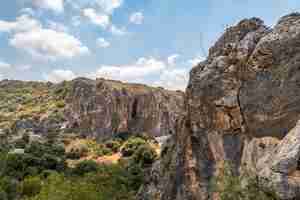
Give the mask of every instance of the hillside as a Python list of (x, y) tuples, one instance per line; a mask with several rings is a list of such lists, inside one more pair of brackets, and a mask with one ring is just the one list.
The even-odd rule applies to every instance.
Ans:
[(0, 131), (12, 135), (21, 135), (25, 132), (37, 135), (46, 135), (50, 132), (65, 133), (74, 133), (80, 136), (87, 136), (99, 139), (107, 139), (118, 133), (143, 134), (154, 136), (159, 136), (172, 134), (175, 129), (175, 120), (183, 112), (183, 92), (178, 92), (168, 91), (161, 88), (156, 88), (138, 84), (128, 84), (116, 81), (98, 79), (97, 81), (81, 78), (71, 81), (58, 84), (35, 82), (28, 82), (4, 80), (0, 82)]

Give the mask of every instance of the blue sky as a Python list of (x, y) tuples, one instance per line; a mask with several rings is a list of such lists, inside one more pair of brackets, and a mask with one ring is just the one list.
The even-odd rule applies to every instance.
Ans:
[(178, 0), (4, 0), (0, 8), (0, 79), (7, 79), (36, 80), (58, 82), (65, 80), (69, 80), (78, 76), (85, 76), (91, 78), (101, 77), (131, 82), (138, 82), (173, 89), (185, 89), (188, 78), (188, 73), (192, 66), (206, 56), (208, 49), (217, 39), (227, 26), (235, 24), (241, 19), (255, 16), (264, 20), (267, 25), (271, 26), (275, 24), (279, 17), (294, 11), (300, 11), (300, 0), (190, 0), (186, 1)]

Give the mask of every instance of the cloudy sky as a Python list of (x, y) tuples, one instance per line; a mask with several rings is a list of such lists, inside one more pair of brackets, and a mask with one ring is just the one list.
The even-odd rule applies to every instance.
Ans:
[(33, 80), (59, 82), (63, 80), (69, 80), (79, 76), (83, 76), (91, 78), (101, 77), (131, 82), (138, 82), (173, 89), (185, 89), (189, 70), (206, 56), (208, 49), (222, 33), (225, 27), (236, 23), (241, 19), (254, 16), (260, 17), (269, 25), (273, 25), (279, 17), (293, 11), (300, 11), (300, 0), (294, 0), (147, 0), (2, 0), (0, 10), (0, 79), (10, 79)]

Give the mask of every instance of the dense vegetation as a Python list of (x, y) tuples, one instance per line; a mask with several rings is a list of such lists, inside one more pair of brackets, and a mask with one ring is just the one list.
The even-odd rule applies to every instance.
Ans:
[(277, 200), (276, 196), (272, 190), (267, 193), (261, 188), (258, 181), (256, 177), (246, 172), (242, 175), (238, 176), (234, 169), (233, 164), (225, 162), (224, 166), (217, 177), (213, 179), (211, 183), (212, 193), (218, 194), (220, 200)]
[(42, 117), (48, 120), (64, 120), (63, 110), (65, 106), (65, 99), (71, 89), (70, 82), (64, 82), (58, 85), (54, 85), (50, 83), (34, 82), (8, 81), (2, 81), (0, 86), (0, 129), (12, 132), (14, 128), (16, 122), (22, 120), (41, 121)]
[[(125, 140), (118, 138), (100, 144), (90, 140), (80, 139), (65, 143), (47, 138), (43, 141), (30, 141), (29, 136), (24, 136), (21, 141), (15, 142), (2, 149), (0, 155), (0, 199), (3, 200), (99, 200), (130, 200), (134, 198), (144, 179), (144, 171), (158, 158), (152, 142), (144, 138), (136, 137), (131, 137)], [(114, 162), (99, 163), (96, 158), (108, 157), (112, 155), (120, 155), (118, 162)], [(123, 152), (130, 152), (129, 154)]]

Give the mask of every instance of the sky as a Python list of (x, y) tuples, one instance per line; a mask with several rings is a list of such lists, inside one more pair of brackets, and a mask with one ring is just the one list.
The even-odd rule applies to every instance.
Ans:
[(184, 90), (188, 82), (190, 69), (207, 56), (209, 47), (220, 37), (226, 27), (233, 25), (245, 18), (258, 17), (264, 20), (266, 25), (273, 26), (280, 17), (291, 12), (300, 11), (300, 0), (294, 0), (153, 0), (2, 0), (0, 10), (0, 79), (9, 79), (43, 81), (59, 82), (73, 79), (77, 77), (104, 78), (152, 85), (174, 90)]

